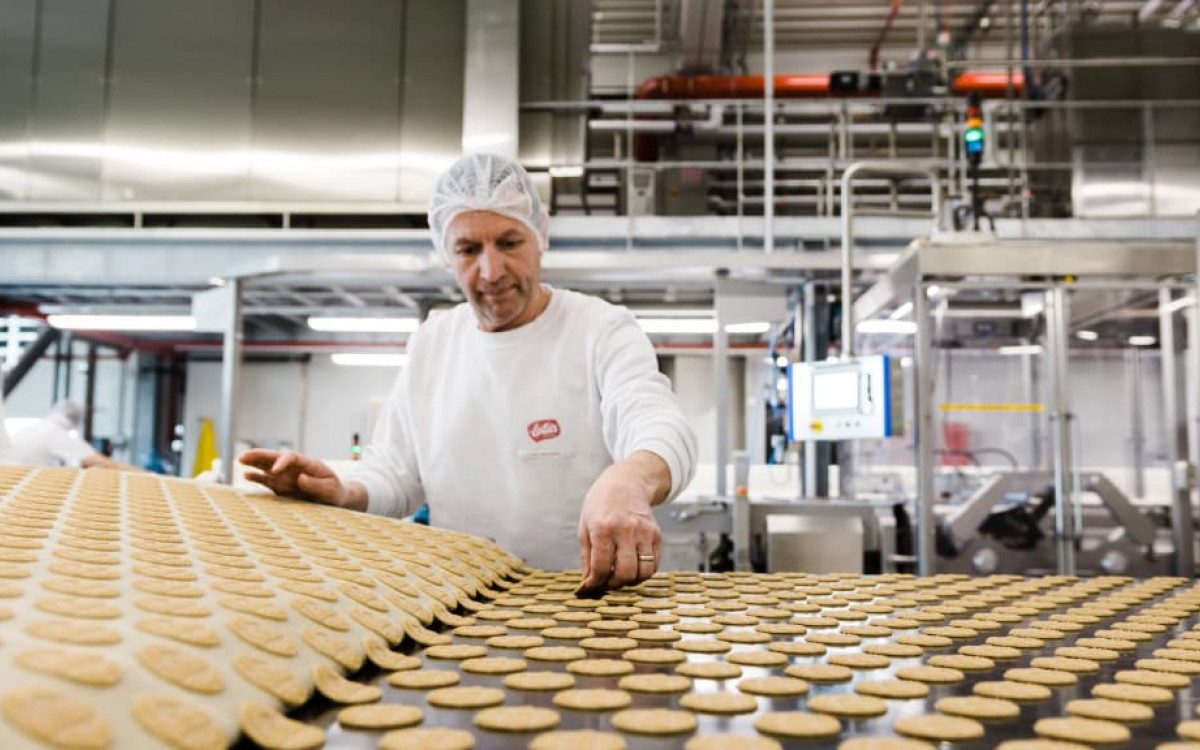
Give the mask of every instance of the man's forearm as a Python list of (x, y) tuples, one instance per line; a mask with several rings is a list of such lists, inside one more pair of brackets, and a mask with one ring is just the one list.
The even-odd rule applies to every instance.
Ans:
[(659, 455), (647, 450), (638, 450), (627, 457), (614, 463), (610, 470), (616, 469), (628, 478), (641, 484), (647, 496), (651, 498), (651, 506), (661, 505), (669, 497), (672, 485), (670, 470), (666, 462)]

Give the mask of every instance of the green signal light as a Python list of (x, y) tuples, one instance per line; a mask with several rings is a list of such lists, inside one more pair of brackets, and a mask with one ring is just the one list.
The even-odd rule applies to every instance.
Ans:
[(966, 141), (971, 142), (983, 141), (984, 134), (982, 130), (973, 128), (966, 131), (964, 137)]

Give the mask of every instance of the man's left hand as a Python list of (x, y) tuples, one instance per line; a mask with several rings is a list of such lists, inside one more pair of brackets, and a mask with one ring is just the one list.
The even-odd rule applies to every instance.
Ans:
[(578, 532), (581, 551), (582, 589), (617, 588), (638, 583), (651, 577), (657, 571), (661, 552), (661, 532), (651, 510), (652, 506), (665, 500), (670, 490), (670, 472), (665, 462), (656, 454), (646, 451), (639, 451), (607, 468), (591, 486), (584, 500)]

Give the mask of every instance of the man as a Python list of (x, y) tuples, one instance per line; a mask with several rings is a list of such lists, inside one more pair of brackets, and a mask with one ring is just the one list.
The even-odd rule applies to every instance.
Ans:
[(56, 403), (48, 416), (36, 423), (18, 431), (12, 436), (12, 444), (9, 456), (11, 463), (32, 466), (80, 466), (84, 468), (108, 468), (129, 471), (141, 471), (134, 466), (116, 461), (101, 454), (77, 435), (84, 416), (84, 406), (70, 399), (63, 399)]
[(548, 217), (527, 173), (502, 156), (474, 155), (460, 159), (440, 178), (430, 202), (429, 220), (434, 242), (468, 302), (426, 322), (408, 343), (409, 360), (397, 381), (365, 457), (342, 480), (319, 461), (292, 453), (256, 450), (245, 452), (240, 460), (256, 469), (246, 476), (280, 494), (391, 516), (406, 515), (428, 501), (431, 525), (488, 537), (537, 567), (562, 569), (581, 563), (585, 588), (620, 587), (653, 576), (660, 558), (661, 534), (650, 508), (673, 498), (691, 480), (696, 456), (696, 440), (657, 364), (651, 345), (629, 312), (595, 298), (541, 284), (541, 255), (548, 246)]

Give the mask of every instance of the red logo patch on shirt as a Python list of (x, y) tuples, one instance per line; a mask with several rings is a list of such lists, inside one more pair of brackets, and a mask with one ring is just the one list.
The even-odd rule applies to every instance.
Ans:
[(560, 426), (557, 420), (550, 419), (532, 421), (527, 427), (527, 432), (530, 438), (535, 442), (539, 442), (550, 439), (557, 438), (560, 434)]

